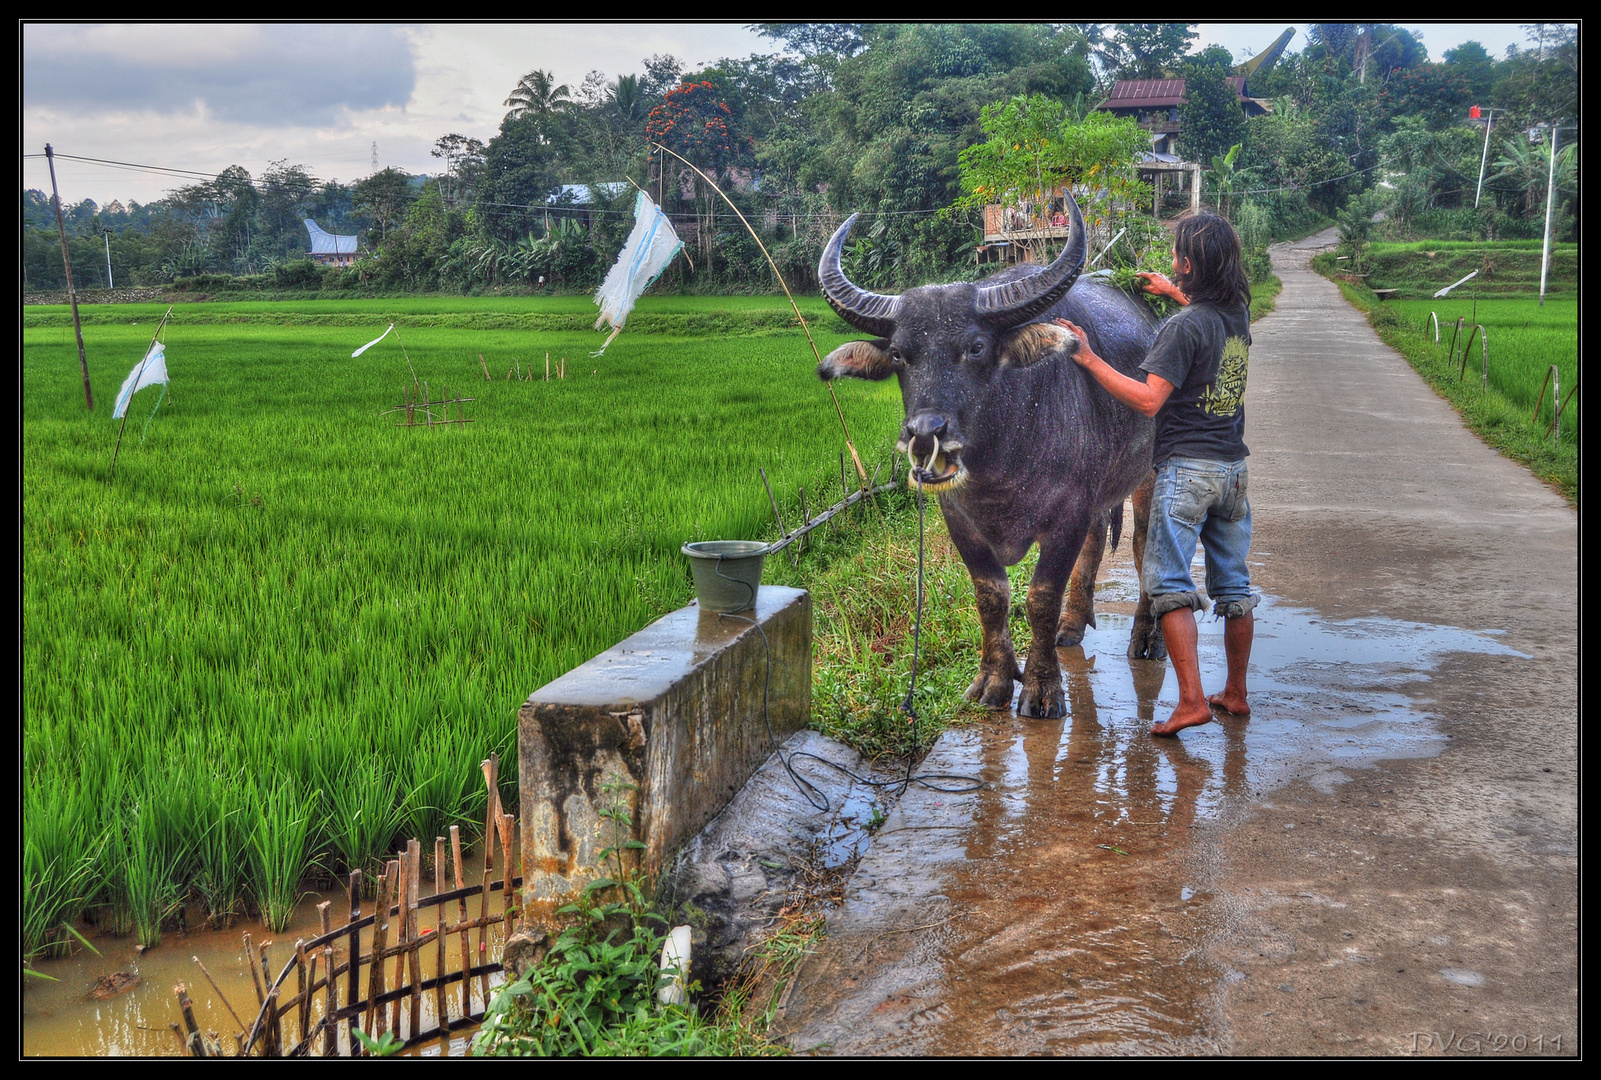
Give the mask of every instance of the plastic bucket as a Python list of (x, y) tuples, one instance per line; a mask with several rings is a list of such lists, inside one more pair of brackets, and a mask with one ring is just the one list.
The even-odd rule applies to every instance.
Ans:
[(703, 610), (715, 612), (732, 612), (754, 608), (767, 546), (757, 541), (735, 540), (689, 542), (680, 549), (690, 560), (699, 604)]

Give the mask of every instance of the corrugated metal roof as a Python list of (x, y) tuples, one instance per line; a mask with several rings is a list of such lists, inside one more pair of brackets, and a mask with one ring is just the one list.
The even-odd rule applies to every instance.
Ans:
[[(1107, 99), (1096, 108), (1103, 109), (1159, 108), (1183, 105), (1186, 83), (1185, 79), (1158, 79), (1154, 80), (1123, 80), (1116, 82)], [(1243, 90), (1246, 80), (1245, 76), (1230, 76), (1225, 79), (1233, 88), (1238, 98), (1244, 102)]]
[(332, 234), (325, 232), (311, 219), (303, 219), (310, 238), (311, 254), (354, 254), (357, 250), (357, 237)]

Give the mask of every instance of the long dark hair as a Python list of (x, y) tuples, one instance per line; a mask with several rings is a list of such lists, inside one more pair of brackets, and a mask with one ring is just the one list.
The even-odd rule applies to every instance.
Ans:
[(1189, 260), (1190, 272), (1176, 274), (1175, 283), (1191, 300), (1210, 303), (1220, 306), (1249, 305), (1251, 298), (1249, 283), (1242, 266), (1241, 246), (1237, 235), (1227, 219), (1213, 213), (1200, 213), (1179, 219), (1175, 229), (1175, 253), (1180, 261)]

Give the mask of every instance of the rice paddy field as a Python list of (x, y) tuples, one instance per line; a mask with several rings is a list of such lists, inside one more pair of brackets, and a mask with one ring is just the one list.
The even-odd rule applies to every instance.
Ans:
[[(251, 909), (280, 924), (310, 878), (370, 867), (401, 838), (481, 831), (486, 801), (478, 761), (498, 750), (506, 799), (515, 799), (515, 712), (531, 691), (692, 597), (684, 541), (777, 535), (757, 467), (769, 475), (788, 521), (798, 518), (797, 487), (806, 487), (813, 511), (838, 497), (843, 437), (811, 352), (783, 298), (646, 298), (603, 358), (592, 305), (582, 297), (194, 304), (177, 307), (164, 335), (171, 394), (150, 419), (159, 389), (135, 396), (114, 474), (108, 474), (119, 425), (110, 416), (119, 383), (142, 356), (165, 306), (127, 305), (82, 308), (96, 410), (86, 410), (68, 309), (25, 308), (22, 338), (24, 960), (58, 947), (81, 921), (152, 944), (184, 905), (219, 922)], [(848, 381), (836, 387), (862, 457), (887, 465), (901, 407), (896, 384)], [(433, 392), (465, 395), (467, 424), (409, 429), (395, 423), (413, 371)], [(848, 336), (818, 299), (801, 302), (824, 353)], [(397, 330), (358, 359), (349, 355), (393, 321)]]
[[(1404, 353), (1437, 391), (1454, 405), (1477, 434), (1557, 487), (1577, 506), (1578, 496), (1578, 450), (1582, 396), (1577, 392), (1579, 371), (1578, 301), (1548, 298), (1542, 307), (1536, 298), (1492, 299), (1451, 296), (1438, 299), (1374, 302), (1370, 294), (1363, 295), (1345, 286), (1346, 294), (1369, 311), (1369, 317), (1386, 342)], [(1555, 366), (1560, 401), (1554, 403), (1550, 372)], [(1558, 403), (1562, 411), (1555, 429), (1552, 423)], [(1487, 357), (1488, 379), (1483, 378)]]

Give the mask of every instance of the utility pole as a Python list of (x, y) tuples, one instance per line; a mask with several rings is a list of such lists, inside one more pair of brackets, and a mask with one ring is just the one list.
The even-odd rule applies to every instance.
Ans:
[(45, 152), (51, 176), (53, 200), (63, 256), (69, 301), (71, 306), (83, 380), (87, 408), (92, 412), (94, 406), (79, 315), (61, 206), (53, 164), (53, 151), (51, 145), (46, 143)]
[(1475, 200), (1475, 209), (1479, 208), (1482, 186), (1487, 160), (1487, 151), (1492, 127), (1493, 109), (1486, 111), (1485, 118), (1486, 133), (1483, 151), (1481, 155), (1481, 166)]
[(1543, 307), (1545, 297), (1551, 245), (1551, 225), (1554, 202), (1554, 172), (1557, 154), (1557, 134), (1560, 121), (1553, 123), (1551, 128), (1550, 165), (1548, 177), (1548, 196), (1544, 235), (1540, 289), (1539, 306)]

